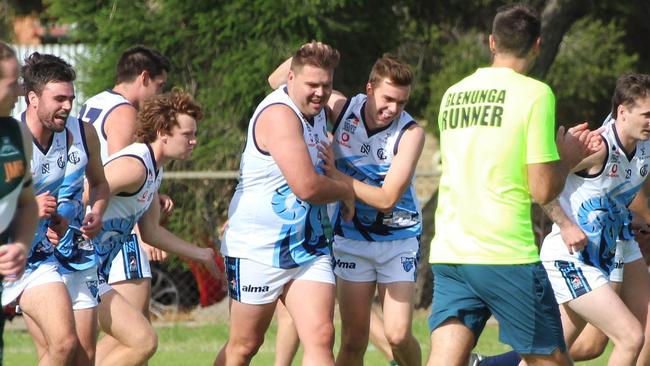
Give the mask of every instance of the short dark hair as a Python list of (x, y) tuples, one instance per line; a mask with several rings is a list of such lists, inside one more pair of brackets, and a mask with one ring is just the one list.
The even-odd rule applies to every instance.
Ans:
[(171, 92), (155, 96), (147, 101), (143, 107), (138, 113), (136, 132), (136, 141), (143, 143), (151, 143), (155, 141), (159, 132), (171, 135), (172, 128), (179, 125), (177, 118), (178, 114), (187, 114), (197, 121), (201, 119), (203, 115), (201, 107), (193, 98), (190, 94), (178, 88), (174, 88)]
[[(0, 61), (3, 61), (10, 58), (16, 58), (16, 54), (14, 50), (6, 43), (2, 41), (0, 41)], [(2, 77), (2, 71), (0, 68), (0, 77)]]
[(321, 42), (313, 41), (312, 42), (302, 45), (292, 58), (290, 69), (295, 72), (301, 70), (303, 66), (308, 65), (329, 70), (333, 70), (337, 67), (340, 60), (340, 55), (338, 51), (329, 45)]
[(76, 74), (72, 66), (60, 57), (50, 54), (42, 54), (38, 52), (34, 52), (26, 58), (21, 70), (27, 102), (28, 102), (27, 95), (31, 90), (40, 96), (46, 84), (50, 82), (73, 82), (76, 78)]
[(134, 46), (123, 52), (117, 64), (117, 76), (116, 81), (118, 84), (122, 82), (129, 82), (133, 80), (144, 71), (147, 71), (150, 77), (155, 78), (164, 72), (169, 72), (171, 68), (171, 63), (167, 57), (152, 49), (142, 46)]
[(513, 4), (499, 7), (492, 26), (492, 32), (498, 52), (510, 54), (520, 58), (526, 56), (540, 36), (541, 32), (541, 23), (539, 14), (535, 9), (528, 5), (524, 4)]
[(413, 74), (408, 64), (403, 62), (391, 54), (385, 53), (382, 57), (377, 60), (373, 66), (369, 78), (369, 83), (375, 88), (381, 80), (386, 79), (390, 81), (390, 82), (399, 86), (410, 86), (413, 78)]
[(650, 96), (650, 75), (646, 74), (633, 74), (625, 74), (619, 77), (616, 83), (616, 87), (612, 99), (612, 118), (617, 119), (618, 105), (624, 105), (631, 108), (636, 105), (637, 100)]

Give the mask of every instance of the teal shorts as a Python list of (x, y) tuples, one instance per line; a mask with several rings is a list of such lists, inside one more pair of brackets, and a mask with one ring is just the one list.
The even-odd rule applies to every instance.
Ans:
[(508, 344), (519, 354), (530, 354), (549, 355), (556, 349), (566, 352), (560, 316), (559, 308), (545, 270), (540, 262), (531, 264), (509, 265), (433, 264), (432, 269), (434, 276), (434, 288), (432, 312), (429, 318), (429, 325), (431, 332), (449, 319), (456, 318), (472, 330), (477, 341), (488, 319), (493, 314), (499, 324), (499, 338), (502, 343)]

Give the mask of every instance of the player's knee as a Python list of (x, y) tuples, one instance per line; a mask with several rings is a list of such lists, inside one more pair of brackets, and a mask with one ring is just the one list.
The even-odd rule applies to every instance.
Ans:
[(385, 336), (389, 344), (392, 348), (399, 348), (405, 345), (409, 342), (411, 336), (409, 328), (403, 327), (396, 329), (386, 330)]
[(230, 339), (228, 342), (228, 348), (239, 356), (249, 360), (257, 353), (264, 341), (264, 334), (260, 335), (250, 335), (244, 338), (236, 339)]
[(71, 360), (73, 355), (76, 350), (78, 346), (78, 340), (74, 334), (66, 334), (59, 337), (48, 345), (48, 350), (51, 355), (56, 359), (60, 359)]
[(310, 332), (305, 332), (306, 334), (301, 335), (301, 341), (305, 349), (305, 350), (310, 349), (310, 350), (319, 349), (332, 349), (334, 342), (334, 325), (330, 322), (325, 322), (313, 327)]
[(367, 334), (354, 334), (350, 332), (343, 332), (341, 339), (341, 348), (346, 352), (351, 354), (355, 354), (364, 353), (366, 349), (368, 344), (369, 338)]

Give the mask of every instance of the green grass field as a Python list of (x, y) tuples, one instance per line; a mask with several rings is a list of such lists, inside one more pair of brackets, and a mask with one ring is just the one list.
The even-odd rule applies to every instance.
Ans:
[[(157, 327), (159, 338), (159, 349), (149, 363), (150, 366), (211, 365), (218, 350), (224, 343), (227, 337), (227, 323), (204, 325), (191, 325), (179, 323), (169, 325), (165, 324)], [(27, 332), (23, 330), (6, 330), (4, 335), (5, 341), (5, 365), (35, 365), (37, 360), (32, 342)], [(498, 342), (498, 328), (494, 326), (487, 326), (475, 350), (484, 354), (497, 354), (508, 350), (510, 348)], [(251, 365), (261, 366), (272, 365), (274, 356), (275, 328), (275, 323), (273, 323), (264, 343)], [(429, 341), (426, 320), (426, 313), (418, 311), (414, 325), (414, 331), (416, 336), (420, 341), (425, 360), (429, 352)], [(370, 344), (366, 354), (365, 365), (387, 365), (381, 353)], [(596, 360), (576, 364), (587, 366), (606, 365), (607, 356), (611, 350), (611, 345), (606, 354)], [(300, 352), (294, 364), (299, 366)], [(338, 348), (338, 333), (335, 348), (335, 353)]]

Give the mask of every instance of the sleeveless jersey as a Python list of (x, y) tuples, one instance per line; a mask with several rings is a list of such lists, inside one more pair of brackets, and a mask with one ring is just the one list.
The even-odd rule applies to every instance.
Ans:
[[(389, 125), (375, 131), (369, 131), (365, 120), (364, 113), (367, 98), (366, 94), (360, 94), (348, 100), (334, 127), (334, 150), (337, 168), (349, 176), (372, 186), (381, 187), (398, 148), (401, 137), (408, 128), (416, 123), (408, 113), (403, 112)], [(390, 214), (384, 213), (358, 200), (355, 201), (355, 214), (352, 222), (345, 222), (338, 214), (335, 220), (334, 233), (350, 239), (369, 241), (387, 241), (415, 237), (421, 234), (421, 213), (412, 178), (410, 184)]]
[(0, 163), (3, 167), (0, 170), (0, 245), (5, 244), (12, 241), (10, 233), (9, 227), (15, 215), (18, 199), (25, 183), (27, 162), (25, 153), (20, 125), (16, 120), (10, 117), (0, 117)]
[(79, 117), (82, 120), (91, 124), (95, 127), (100, 143), (100, 152), (102, 163), (105, 165), (109, 158), (108, 151), (107, 136), (104, 129), (104, 124), (107, 117), (114, 109), (122, 105), (128, 104), (132, 104), (121, 95), (109, 89), (94, 96), (87, 100), (80, 110)]
[[(59, 190), (63, 182), (67, 160), (68, 147), (70, 143), (67, 128), (60, 132), (53, 133), (47, 147), (43, 147), (33, 138), (33, 152), (31, 162), (31, 166), (35, 195), (38, 195), (48, 191), (51, 196), (58, 197)], [(28, 257), (26, 270), (29, 271), (34, 269), (43, 262), (52, 260), (51, 255), (54, 251), (54, 247), (45, 236), (50, 219), (42, 219), (38, 222), (35, 236)], [(24, 111), (21, 116), (22, 122), (26, 123)]]
[(56, 211), (68, 220), (70, 228), (57, 246), (54, 254), (59, 263), (59, 272), (64, 273), (88, 269), (96, 265), (96, 257), (92, 243), (83, 239), (77, 229), (81, 227), (85, 211), (82, 201), (85, 171), (88, 161), (88, 152), (83, 123), (80, 119), (69, 117), (65, 127), (72, 133), (73, 141), (68, 152), (67, 164), (63, 183), (59, 191)]
[(105, 165), (120, 157), (126, 156), (133, 157), (140, 160), (146, 169), (147, 176), (142, 186), (134, 194), (121, 193), (111, 197), (103, 217), (103, 223), (101, 231), (95, 241), (95, 247), (100, 263), (99, 275), (101, 280), (107, 281), (110, 270), (110, 264), (121, 249), (124, 243), (129, 242), (136, 247), (137, 243), (132, 232), (135, 225), (149, 207), (162, 181), (163, 169), (157, 166), (150, 144), (134, 143), (112, 155)]
[(588, 239), (588, 245), (580, 252), (570, 255), (560, 235), (559, 227), (554, 224), (551, 233), (545, 238), (541, 251), (541, 259), (545, 261), (557, 260), (580, 261), (597, 268), (607, 275), (612, 269), (617, 240), (629, 240), (634, 238), (630, 227), (632, 215), (628, 206), (646, 179), (650, 162), (650, 141), (637, 141), (636, 149), (628, 157), (623, 149), (617, 134), (615, 124), (609, 123), (602, 135), (607, 153), (603, 168), (598, 174), (588, 175), (580, 172), (568, 176), (564, 189), (558, 199), (561, 206), (570, 217), (585, 233)]
[(318, 147), (321, 141), (327, 141), (327, 117), (324, 109), (310, 121), (305, 118), (287, 94), (286, 86), (282, 86), (267, 96), (257, 107), (249, 123), (246, 144), (240, 161), (239, 181), (229, 208), (229, 222), (221, 248), (223, 255), (232, 257), (245, 258), (278, 268), (294, 268), (310, 261), (319, 256), (331, 253), (325, 231), (332, 230), (325, 205), (314, 205), (299, 199), (291, 190), (279, 167), (269, 153), (259, 149), (255, 137), (255, 124), (260, 114), (269, 106), (279, 104), (289, 106), (298, 117), (303, 129), (303, 135), (314, 169), (322, 174), (319, 168)]

